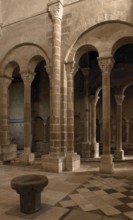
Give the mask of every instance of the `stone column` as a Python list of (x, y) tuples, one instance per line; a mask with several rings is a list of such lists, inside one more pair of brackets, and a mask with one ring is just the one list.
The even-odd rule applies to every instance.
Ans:
[(94, 95), (92, 95), (89, 97), (90, 101), (90, 105), (91, 113), (90, 111), (91, 115), (90, 113), (91, 117), (90, 116), (91, 120), (91, 124), (90, 122), (91, 128), (91, 136), (90, 140), (91, 144), (91, 148), (90, 157), (93, 158), (98, 158), (99, 156), (99, 143), (96, 142), (96, 105), (98, 101), (99, 97), (100, 96)]
[(26, 72), (22, 72), (21, 75), (22, 78), (24, 83), (24, 153), (21, 155), (20, 160), (22, 163), (27, 164), (25, 165), (32, 164), (34, 161), (34, 153), (31, 153), (32, 136), (31, 121), (31, 84), (34, 78), (34, 75), (30, 73)]
[(51, 86), (50, 93), (51, 91), (50, 98), (51, 98), (50, 103), (50, 154), (42, 157), (42, 165), (45, 170), (46, 171), (59, 172), (63, 171), (64, 167), (64, 159), (65, 153), (64, 149), (61, 148), (61, 100), (61, 32), (62, 24), (61, 26), (63, 14), (63, 1), (59, 0), (55, 1), (51, 0), (48, 6), (48, 11), (53, 23), (53, 47), (52, 68), (52, 76), (50, 84), (51, 83), (50, 88)]
[(80, 156), (75, 153), (74, 150), (74, 93), (73, 89), (74, 83), (73, 84), (74, 75), (75, 71), (76, 73), (77, 67), (76, 65), (75, 67), (73, 63), (66, 63), (65, 65), (66, 69), (65, 67), (67, 78), (67, 146), (66, 163), (66, 170), (73, 171), (80, 167)]
[(126, 144), (128, 147), (129, 143), (129, 134), (130, 124), (130, 120), (126, 120)]
[(100, 171), (100, 172), (107, 173), (111, 173), (114, 171), (114, 167), (112, 155), (110, 153), (110, 74), (113, 66), (113, 62), (112, 57), (105, 57), (101, 58), (98, 58), (99, 64), (102, 74), (102, 108), (103, 132), (103, 155), (101, 156)]
[(12, 78), (4, 76), (2, 77), (0, 77), (0, 112), (0, 140), (1, 144), (0, 151), (0, 160), (2, 160), (4, 162), (8, 162), (17, 157), (17, 145), (15, 144), (10, 144), (9, 137), (9, 124), (8, 117), (9, 119), (8, 106), (8, 97), (9, 99), (8, 89), (11, 82)]
[(82, 68), (82, 72), (84, 76), (85, 82), (85, 91), (84, 104), (84, 108), (85, 114), (84, 112), (85, 117), (84, 118), (84, 140), (82, 144), (82, 158), (90, 158), (90, 139), (89, 141), (90, 135), (90, 108), (88, 96), (88, 82), (89, 72), (89, 68)]
[(116, 149), (114, 153), (114, 158), (118, 160), (120, 160), (124, 159), (124, 151), (122, 149), (122, 103), (124, 99), (124, 95), (120, 94), (116, 94), (115, 97), (116, 102), (117, 106), (116, 115), (117, 133), (117, 138)]

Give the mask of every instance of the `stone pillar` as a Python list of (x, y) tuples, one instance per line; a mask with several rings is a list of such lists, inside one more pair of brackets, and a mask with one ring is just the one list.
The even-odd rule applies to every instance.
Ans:
[(32, 136), (31, 121), (31, 84), (34, 78), (34, 75), (30, 73), (26, 72), (22, 72), (21, 75), (22, 78), (24, 83), (24, 152), (21, 156), (20, 158), (20, 162), (27, 165), (32, 164), (34, 161), (34, 153), (31, 153)]
[(85, 113), (83, 114), (85, 115), (84, 120), (84, 140), (82, 144), (82, 158), (90, 158), (90, 139), (89, 141), (90, 135), (90, 107), (88, 97), (88, 82), (89, 72), (89, 68), (82, 68), (82, 72), (84, 76), (85, 82), (85, 90), (84, 105), (84, 109)]
[(17, 156), (17, 145), (15, 144), (10, 144), (9, 137), (9, 124), (8, 117), (9, 119), (8, 106), (8, 96), (9, 98), (8, 89), (11, 82), (12, 78), (11, 78), (4, 76), (2, 77), (0, 77), (0, 112), (0, 140), (1, 144), (0, 151), (0, 160), (2, 160), (4, 162), (8, 162), (16, 158)]
[(100, 171), (100, 172), (107, 173), (112, 173), (114, 170), (113, 158), (111, 154), (110, 153), (110, 74), (113, 66), (113, 62), (112, 57), (105, 57), (101, 58), (98, 58), (99, 64), (102, 74), (102, 108), (103, 132), (103, 155), (101, 156)]
[(130, 124), (130, 120), (126, 120), (126, 144), (128, 147), (129, 143), (129, 134)]
[(42, 157), (42, 165), (45, 171), (60, 172), (64, 171), (64, 164), (65, 150), (61, 148), (61, 96), (61, 32), (62, 24), (61, 26), (63, 14), (63, 2), (60, 0), (56, 0), (58, 1), (51, 0), (51, 1), (48, 6), (48, 10), (50, 14), (53, 24), (53, 47), (52, 68), (52, 76), (50, 84), (51, 83), (50, 88), (51, 86), (50, 93), (51, 91), (50, 98), (51, 98), (50, 103), (50, 154)]
[(91, 112), (90, 110), (91, 115), (90, 113), (91, 117), (90, 116), (91, 120), (91, 124), (90, 122), (91, 128), (91, 135), (90, 139), (91, 145), (90, 157), (93, 158), (98, 158), (99, 156), (99, 143), (96, 142), (96, 105), (98, 101), (99, 97), (100, 96), (94, 95), (92, 95), (89, 97), (90, 101), (90, 106)]
[(117, 133), (117, 138), (116, 149), (114, 153), (114, 158), (118, 160), (120, 160), (124, 159), (124, 151), (122, 149), (122, 103), (124, 99), (124, 95), (120, 94), (116, 94), (115, 97), (116, 102), (117, 106), (116, 115)]
[(72, 63), (66, 63), (65, 65), (66, 69), (67, 81), (67, 146), (66, 163), (66, 170), (73, 171), (80, 167), (80, 156), (75, 153), (74, 150), (74, 98), (73, 85), (74, 85), (73, 81), (74, 73), (76, 72), (77, 68), (77, 66), (76, 65), (74, 69), (74, 64)]

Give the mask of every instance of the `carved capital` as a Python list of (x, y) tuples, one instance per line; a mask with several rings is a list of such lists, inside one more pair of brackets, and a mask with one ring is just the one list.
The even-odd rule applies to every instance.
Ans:
[(77, 64), (78, 63), (71, 62), (67, 62), (69, 63), (65, 63), (65, 67), (67, 72), (67, 74), (70, 74), (74, 75), (77, 71), (79, 67)]
[(120, 94), (116, 94), (115, 97), (115, 98), (117, 105), (122, 105), (122, 103), (124, 99), (125, 96)]
[(49, 12), (51, 17), (52, 17), (53, 20), (57, 18), (60, 19), (62, 19), (63, 15), (63, 1), (61, 0), (54, 0), (56, 1), (52, 0), (51, 0), (48, 5), (48, 12)]
[(102, 74), (110, 74), (113, 67), (114, 61), (112, 57), (99, 57), (98, 60), (99, 66), (102, 72)]
[(35, 74), (27, 72), (21, 72), (21, 76), (23, 80), (25, 86), (26, 85), (31, 85), (32, 82), (35, 76)]

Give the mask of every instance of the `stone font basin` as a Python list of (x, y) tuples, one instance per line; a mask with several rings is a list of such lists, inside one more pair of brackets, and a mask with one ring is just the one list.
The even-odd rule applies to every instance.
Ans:
[(30, 214), (40, 210), (41, 208), (41, 192), (45, 186), (46, 187), (48, 184), (48, 179), (46, 176), (40, 175), (36, 175), (33, 174), (29, 175), (24, 175), (16, 177), (11, 180), (11, 185), (12, 189), (16, 190), (17, 193), (20, 194), (20, 210), (24, 213)]

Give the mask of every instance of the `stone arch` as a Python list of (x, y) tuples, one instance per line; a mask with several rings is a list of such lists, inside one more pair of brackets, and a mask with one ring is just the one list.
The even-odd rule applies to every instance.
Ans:
[(70, 53), (67, 61), (65, 62), (73, 62), (75, 57), (76, 63), (77, 63), (80, 58), (84, 53), (88, 51), (92, 51), (93, 50), (98, 52), (97, 46), (93, 44), (95, 43), (93, 41), (92, 44), (88, 44), (88, 41), (84, 41), (76, 44), (75, 45), (72, 49)]
[(33, 56), (30, 60), (28, 64), (28, 68), (31, 72), (35, 72), (34, 71), (38, 63), (40, 63), (43, 59), (45, 63), (46, 66), (46, 61), (45, 60), (42, 56), (38, 55), (34, 55), (36, 56)]
[[(100, 13), (102, 14), (98, 14), (98, 16), (94, 18), (90, 19), (84, 23), (79, 24), (74, 32), (72, 39), (78, 39), (77, 35), (78, 36), (79, 36), (83, 35), (81, 34), (96, 27), (102, 24), (110, 23), (118, 21), (118, 17), (116, 17), (117, 15), (116, 16), (112, 13), (113, 14), (109, 13)], [(124, 23), (132, 25), (130, 22), (129, 20), (128, 22), (126, 18), (120, 18), (119, 21), (119, 23)], [(80, 29), (78, 28), (81, 27)]]
[[(113, 24), (117, 23), (129, 26), (130, 29), (128, 31), (129, 36), (131, 35), (132, 37), (133, 33), (132, 27), (133, 25), (131, 23), (127, 23), (129, 22), (123, 20), (119, 21), (115, 19), (115, 17), (114, 15), (110, 21), (110, 19), (106, 20), (104, 20), (101, 16), (101, 23), (99, 19), (97, 22), (92, 23), (92, 25), (91, 26), (89, 20), (88, 23), (85, 24), (85, 28), (82, 27), (79, 31), (78, 29), (78, 35), (75, 30), (73, 37), (73, 43), (69, 42), (71, 43), (68, 44), (72, 46), (68, 49), (65, 59), (65, 62), (72, 62), (73, 60), (74, 55), (72, 54), (75, 54), (76, 48), (78, 44), (79, 39), (88, 32), (89, 32), (94, 29), (101, 26), (101, 25), (108, 24)], [(110, 42), (114, 42), (111, 44), (115, 44), (116, 41), (123, 36), (127, 36), (127, 30), (123, 31), (119, 31), (117, 34), (116, 31), (112, 37), (110, 37)], [(100, 48), (98, 48), (96, 41), (98, 41), (98, 37), (97, 39), (92, 38), (89, 38), (89, 41), (87, 39), (86, 41), (81, 43), (82, 44), (88, 44), (88, 42), (92, 42), (99, 52), (100, 52)], [(112, 53), (111, 48), (109, 48), (110, 50), (108, 55), (110, 55), (110, 57)], [(82, 24), (81, 26), (83, 26)], [(115, 42), (114, 40), (115, 38)]]
[[(117, 50), (119, 48), (122, 46), (124, 46), (126, 44), (133, 44), (133, 36), (128, 35), (130, 36), (127, 36), (127, 32), (118, 32), (115, 36), (115, 42), (112, 47), (112, 54), (114, 54)], [(132, 35), (133, 35), (133, 31), (132, 30)], [(131, 34), (130, 32), (129, 34)], [(122, 36), (124, 37), (121, 37)]]
[[(31, 43), (24, 43), (15, 46), (9, 50), (7, 54), (6, 54), (1, 62), (1, 71), (2, 73), (5, 67), (5, 66), (13, 60), (15, 60), (15, 62), (19, 63), (20, 69), (22, 71), (26, 69), (28, 70), (29, 67), (33, 66), (33, 62), (35, 66), (35, 64), (38, 60), (43, 58), (49, 67), (50, 63), (50, 60), (47, 54), (44, 50), (43, 48), (38, 45)], [(19, 57), (18, 55), (19, 53)]]
[(14, 71), (16, 68), (20, 69), (19, 64), (15, 61), (11, 60), (13, 61), (11, 61), (8, 63), (7, 64), (3, 70), (1, 74), (4, 76), (4, 75), (10, 77), (12, 77), (12, 75)]
[(97, 48), (96, 47), (92, 45), (88, 45), (86, 41), (86, 44), (81, 44), (83, 43), (77, 44), (77, 45), (75, 49), (75, 53), (76, 51), (75, 56), (76, 63), (78, 63), (78, 62), (82, 55), (86, 53), (88, 51), (97, 51)]

